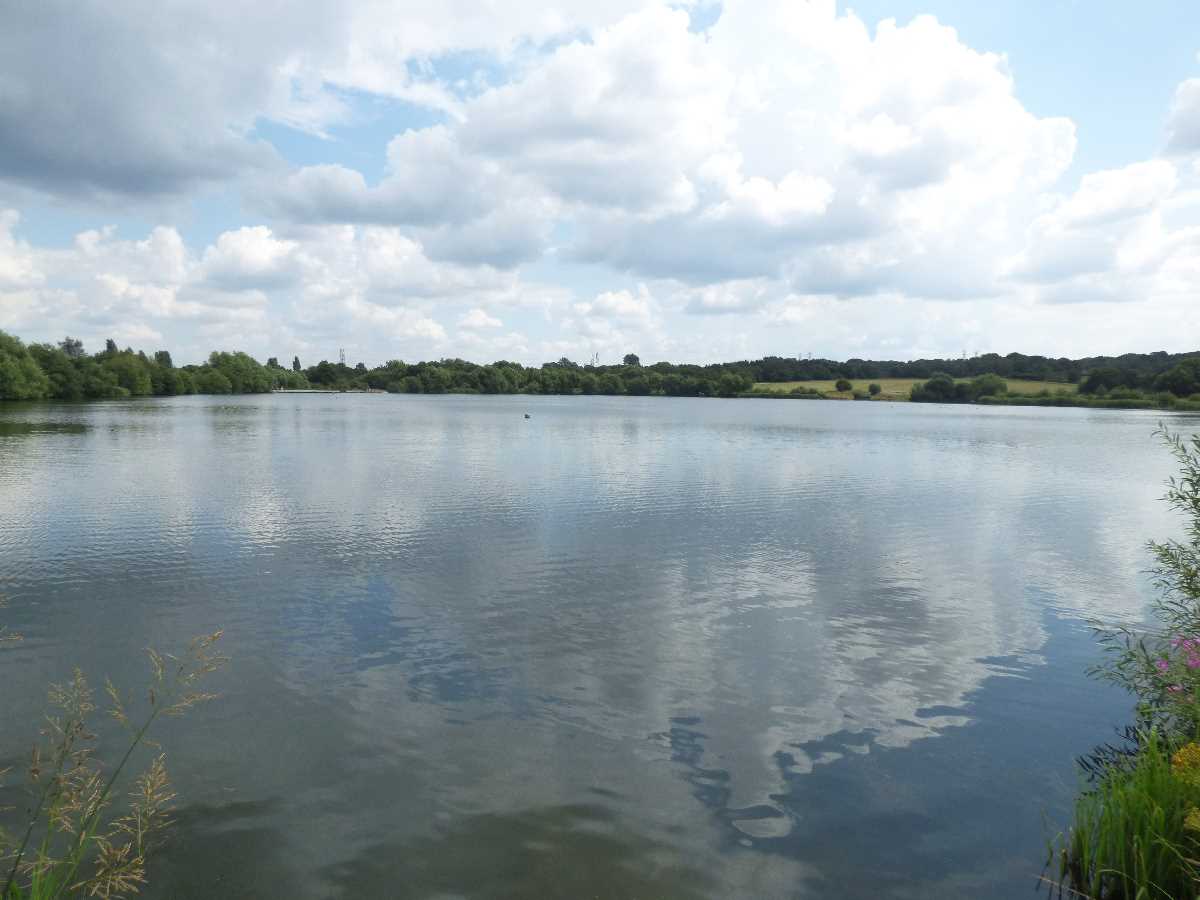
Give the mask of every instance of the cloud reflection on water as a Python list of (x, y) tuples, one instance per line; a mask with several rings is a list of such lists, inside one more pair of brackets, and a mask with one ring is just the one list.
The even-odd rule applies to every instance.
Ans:
[[(308, 817), (288, 838), (304, 848), (298, 860), (343, 883), (390, 877), (378, 836), (397, 854), (429, 855), (432, 844), (473, 849), (489, 835), (510, 834), (519, 859), (526, 837), (536, 852), (642, 858), (626, 845), (635, 831), (649, 856), (633, 884), (660, 885), (655, 854), (696, 870), (675, 884), (682, 893), (727, 894), (748, 846), (774, 846), (798, 827), (793, 781), (821, 765), (937, 736), (988, 714), (970, 701), (990, 676), (1010, 677), (1042, 662), (1047, 616), (1137, 616), (1143, 599), (1141, 540), (1171, 526), (1154, 501), (1169, 465), (1149, 438), (1153, 419), (1137, 414), (1047, 410), (941, 410), (837, 404), (534, 398), (273, 397), (64, 407), (63, 417), (86, 430), (7, 437), (0, 490), (15, 515), (0, 527), (17, 615), (40, 616), (46, 653), (110, 660), (115, 653), (224, 625), (249, 678), (226, 691), (229, 728), (256, 723), (237, 758), (264, 761), (295, 741), (308, 750), (264, 783), (223, 759), (216, 732), (203, 754), (246, 797), (298, 790), (287, 813), (262, 812), (260, 825)], [(762, 877), (798, 884), (812, 875), (810, 864), (780, 856)], [(53, 667), (47, 661), (21, 674), (30, 685)], [(436, 860), (422, 878), (440, 885)]]

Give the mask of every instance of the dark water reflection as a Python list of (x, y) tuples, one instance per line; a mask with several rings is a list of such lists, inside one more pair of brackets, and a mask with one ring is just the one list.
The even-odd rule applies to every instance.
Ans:
[(17, 758), (34, 731), (44, 685), (76, 665), (137, 685), (143, 646), (176, 647), (188, 636), (223, 626), (234, 663), (220, 683), (223, 700), (164, 731), (183, 806), (173, 842), (153, 867), (148, 897), (421, 897), (1006, 896), (1032, 888), (1046, 840), (1042, 816), (1057, 824), (1076, 784), (1070, 762), (1126, 716), (1126, 700), (1085, 681), (1081, 672), (1096, 656), (1082, 618), (1140, 616), (1146, 599), (1144, 540), (1178, 528), (1157, 500), (1171, 461), (1150, 437), (1157, 416), (1140, 412), (948, 408), (874, 404), (555, 398), (304, 396), (0, 407), (0, 591), (11, 600), (4, 619), (28, 640), (0, 655), (0, 761)]

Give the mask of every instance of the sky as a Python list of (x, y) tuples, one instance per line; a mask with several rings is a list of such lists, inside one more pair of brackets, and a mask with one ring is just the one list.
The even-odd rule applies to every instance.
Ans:
[(76, 336), (94, 351), (107, 339), (191, 363), (218, 349), (313, 362), (440, 359), (613, 362), (632, 351), (647, 361), (717, 362), (768, 355), (898, 359), (1012, 351), (1060, 356), (1200, 350), (1200, 4), (1178, 0), (1015, 0), (986, 4), (963, 0), (740, 0), (662, 4), (645, 0), (510, 0), (506, 3), (318, 0), (241, 2), (44, 0), (9, 5), (0, 34), (0, 328), (33, 342)]

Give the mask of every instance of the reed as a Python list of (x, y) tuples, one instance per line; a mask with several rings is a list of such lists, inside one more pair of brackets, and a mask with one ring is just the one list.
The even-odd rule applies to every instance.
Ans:
[(1166, 741), (1153, 731), (1144, 734), (1139, 751), (1126, 765), (1111, 765), (1093, 789), (1084, 792), (1076, 802), (1073, 827), (1055, 841), (1051, 861), (1057, 859), (1058, 879), (1052, 883), (1054, 895), (1101, 900), (1138, 900), (1195, 898), (1200, 883), (1196, 857), (1200, 854), (1200, 759), (1200, 745), (1188, 744), (1172, 758)]

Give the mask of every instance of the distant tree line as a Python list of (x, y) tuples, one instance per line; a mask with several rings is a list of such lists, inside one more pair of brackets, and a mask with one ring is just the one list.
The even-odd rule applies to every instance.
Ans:
[(1129, 367), (1107, 366), (1090, 371), (1079, 383), (1080, 393), (1098, 395), (1111, 395), (1117, 391), (1146, 392), (1165, 391), (1177, 396), (1184, 397), (1200, 393), (1200, 356), (1190, 355), (1179, 359), (1175, 364), (1162, 371)]
[(731, 397), (750, 390), (755, 382), (749, 367), (738, 365), (678, 365), (662, 362), (643, 367), (637, 356), (629, 353), (620, 365), (582, 365), (565, 358), (535, 368), (504, 360), (485, 365), (454, 359), (408, 364), (395, 359), (371, 370), (361, 363), (354, 367), (323, 361), (304, 371), (311, 385), (341, 390), (370, 389), (395, 393), (568, 394), (703, 396)]
[(1044, 388), (1036, 394), (1019, 390), (1020, 381), (1011, 385), (997, 375), (987, 374), (968, 380), (957, 380), (947, 373), (936, 373), (928, 381), (914, 385), (911, 391), (911, 400), (918, 402), (1059, 405), (1122, 408), (1150, 407), (1184, 409), (1200, 409), (1200, 354), (1185, 357), (1165, 371), (1157, 372), (1106, 367), (1087, 373), (1078, 385), (1078, 392), (1054, 391)]
[(281, 387), (308, 387), (308, 382), (302, 374), (259, 363), (245, 353), (213, 352), (205, 364), (176, 367), (168, 350), (159, 350), (152, 356), (128, 348), (121, 350), (111, 338), (102, 351), (89, 355), (79, 340), (69, 337), (56, 344), (33, 344), (26, 346), (16, 338), (0, 331), (0, 400), (47, 399), (77, 400), (194, 394), (221, 394), (265, 392)]
[(105, 350), (89, 355), (80, 341), (69, 337), (56, 344), (26, 344), (0, 331), (0, 400), (54, 399), (75, 400), (194, 394), (237, 394), (266, 392), (277, 389), (378, 390), (395, 393), (578, 394), (701, 396), (733, 397), (753, 387), (753, 373), (745, 365), (673, 365), (665, 362), (643, 367), (635, 354), (628, 354), (619, 366), (584, 366), (565, 358), (533, 368), (505, 360), (484, 366), (456, 358), (408, 364), (395, 359), (369, 370), (363, 362), (353, 366), (323, 361), (305, 369), (297, 356), (286, 369), (272, 356), (264, 365), (242, 352), (213, 352), (205, 364), (175, 367), (169, 352), (162, 349), (150, 356), (107, 340)]
[(885, 378), (929, 379), (940, 372), (958, 380), (994, 373), (1004, 379), (1080, 383), (1090, 375), (1101, 371), (1122, 373), (1121, 377), (1132, 382), (1129, 386), (1145, 389), (1151, 388), (1155, 379), (1186, 360), (1200, 357), (1200, 351), (1178, 354), (1159, 353), (1088, 357), (1077, 359), (1053, 358), (1015, 353), (1004, 355), (993, 353), (953, 359), (922, 359), (907, 361), (882, 361), (855, 359), (843, 361), (774, 357), (733, 364), (751, 369), (756, 382), (816, 381), (844, 379), (867, 380)]
[(643, 366), (637, 355), (629, 354), (615, 365), (582, 365), (566, 358), (534, 367), (503, 360), (485, 366), (459, 359), (407, 363), (394, 359), (374, 368), (323, 361), (306, 368), (296, 356), (286, 368), (273, 356), (264, 365), (242, 352), (213, 352), (204, 364), (175, 366), (168, 350), (159, 350), (151, 356), (107, 341), (104, 350), (89, 355), (80, 341), (69, 337), (56, 344), (26, 344), (0, 331), (0, 399), (93, 399), (190, 394), (256, 393), (279, 389), (376, 390), (398, 393), (581, 394), (729, 397), (749, 392), (756, 382), (834, 380), (847, 385), (850, 379), (929, 378), (914, 390), (912, 399), (942, 402), (974, 402), (1003, 396), (1006, 380), (1030, 379), (1078, 383), (1081, 394), (1114, 399), (1154, 391), (1184, 398), (1200, 391), (1200, 352), (1188, 354), (1151, 353), (1073, 360), (1011, 354), (992, 354), (960, 359), (901, 361), (848, 360), (844, 362), (776, 357), (701, 366), (660, 362)]

